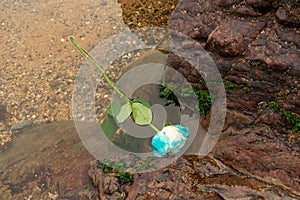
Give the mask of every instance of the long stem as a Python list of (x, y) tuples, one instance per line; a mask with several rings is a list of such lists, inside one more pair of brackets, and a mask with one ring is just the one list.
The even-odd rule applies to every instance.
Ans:
[(151, 123), (150, 122), (149, 127), (151, 128), (157, 133), (161, 131), (157, 128)]
[[(84, 49), (80, 47), (78, 43), (77, 43), (73, 37), (70, 37), (71, 42), (72, 42), (79, 51), (86, 56), (88, 60), (92, 62), (92, 64), (98, 68), (107, 82), (112, 88), (114, 90), (119, 94), (121, 98), (127, 102), (130, 102), (130, 99), (127, 98), (123, 92), (119, 90), (109, 78), (106, 73), (104, 69), (100, 66), (99, 65)], [(157, 128), (151, 123), (147, 125), (151, 128), (156, 132), (158, 132), (161, 131)]]
[(106, 73), (104, 69), (100, 66), (98, 64), (84, 49), (80, 47), (73, 37), (70, 37), (71, 42), (73, 43), (78, 50), (86, 56), (88, 60), (92, 62), (100, 71), (107, 82), (120, 96), (123, 99), (127, 102), (130, 102), (130, 99), (127, 98), (122, 91), (119, 90), (109, 78)]

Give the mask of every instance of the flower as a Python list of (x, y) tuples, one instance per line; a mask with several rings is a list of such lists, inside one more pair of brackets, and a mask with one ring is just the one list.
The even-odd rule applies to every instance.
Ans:
[(169, 152), (177, 154), (180, 153), (181, 150), (185, 143), (185, 142), (190, 134), (190, 129), (186, 126), (176, 125), (174, 126), (167, 126), (163, 128), (160, 132), (156, 133), (151, 142), (152, 146), (153, 155), (158, 157), (162, 157), (167, 155)]

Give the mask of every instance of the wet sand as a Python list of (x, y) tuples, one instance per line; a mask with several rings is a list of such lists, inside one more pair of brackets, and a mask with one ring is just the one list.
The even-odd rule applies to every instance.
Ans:
[(73, 36), (85, 48), (89, 50), (102, 41), (119, 32), (127, 28), (122, 19), (122, 11), (119, 4), (115, 1), (95, 1), (91, 0), (87, 1), (33, 1), (19, 2), (10, 0), (0, 2), (0, 38), (1, 44), (0, 53), (1, 57), (0, 64), (0, 104), (1, 108), (0, 127), (0, 131), (8, 130), (13, 125), (21, 122), (25, 120), (31, 120), (35, 123), (58, 121), (72, 119), (72, 114), (71, 110), (72, 104), (71, 100), (73, 88), (73, 82), (76, 77), (76, 74), (84, 57), (77, 51), (69, 40), (69, 36)]

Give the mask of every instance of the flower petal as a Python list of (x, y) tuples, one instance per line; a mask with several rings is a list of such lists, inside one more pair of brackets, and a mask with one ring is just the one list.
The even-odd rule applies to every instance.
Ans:
[(190, 130), (188, 126), (175, 125), (176, 128), (178, 128), (178, 130), (183, 136), (187, 138), (190, 134)]
[(173, 152), (171, 153), (179, 154), (183, 146), (184, 146), (188, 136), (190, 135), (190, 131), (188, 127), (186, 126), (177, 125), (175, 126), (167, 126), (165, 127), (153, 137), (152, 141), (153, 155), (158, 157), (162, 157), (167, 155), (167, 153)]
[(161, 157), (165, 156), (168, 152), (168, 139), (162, 132), (157, 133), (153, 138), (151, 144), (152, 144), (153, 152), (154, 156)]

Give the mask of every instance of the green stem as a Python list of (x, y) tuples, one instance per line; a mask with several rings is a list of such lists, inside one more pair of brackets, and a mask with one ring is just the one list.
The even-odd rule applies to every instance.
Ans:
[(150, 122), (149, 127), (151, 128), (157, 133), (161, 131), (157, 128), (151, 123)]
[[(125, 94), (117, 88), (114, 84), (109, 78), (106, 73), (104, 69), (100, 66), (98, 64), (84, 49), (80, 47), (78, 43), (77, 43), (73, 37), (70, 37), (71, 42), (72, 42), (79, 51), (86, 56), (89, 61), (93, 63), (92, 64), (98, 68), (107, 82), (112, 88), (114, 90), (119, 94), (121, 98), (127, 102), (131, 102), (131, 100), (125, 96)], [(160, 130), (157, 128), (151, 123), (150, 122), (149, 127), (152, 128), (155, 132), (159, 132)]]
[(100, 66), (98, 64), (84, 49), (80, 47), (73, 37), (70, 37), (71, 42), (73, 43), (78, 50), (86, 56), (88, 60), (92, 62), (92, 64), (98, 68), (107, 82), (112, 88), (114, 90), (119, 94), (121, 98), (127, 102), (130, 102), (130, 99), (127, 98), (122, 91), (119, 90), (109, 78), (106, 73), (104, 69)]

